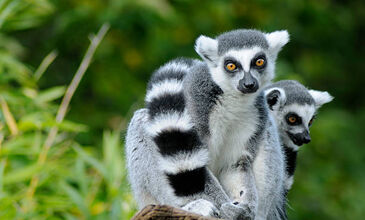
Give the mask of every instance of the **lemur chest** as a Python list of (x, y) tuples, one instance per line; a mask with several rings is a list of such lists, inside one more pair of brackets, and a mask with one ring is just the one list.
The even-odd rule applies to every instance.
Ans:
[(210, 153), (210, 163), (209, 168), (216, 174), (226, 167), (230, 166), (239, 160), (244, 155), (249, 155), (247, 148), (247, 144), (249, 140), (256, 131), (258, 119), (257, 111), (253, 104), (246, 104), (252, 100), (241, 100), (234, 97), (225, 97), (224, 101), (222, 101), (213, 109), (209, 118), (209, 124), (210, 136), (208, 142), (208, 146)]

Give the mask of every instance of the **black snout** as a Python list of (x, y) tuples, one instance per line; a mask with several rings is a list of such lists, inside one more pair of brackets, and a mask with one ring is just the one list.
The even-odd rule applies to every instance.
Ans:
[(289, 132), (287, 132), (288, 135), (295, 145), (296, 145), (300, 146), (304, 144), (308, 144), (311, 140), (311, 138), (308, 131), (303, 131), (305, 132), (294, 134), (293, 134)]
[(237, 89), (243, 93), (245, 94), (252, 93), (256, 92), (257, 91), (259, 87), (258, 85), (258, 81), (249, 73), (245, 73), (243, 79), (240, 80)]

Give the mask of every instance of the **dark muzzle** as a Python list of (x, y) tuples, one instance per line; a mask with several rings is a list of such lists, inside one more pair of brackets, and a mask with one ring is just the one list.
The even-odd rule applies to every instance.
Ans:
[(240, 80), (237, 89), (243, 93), (245, 94), (252, 93), (256, 92), (257, 91), (259, 87), (258, 82), (250, 73), (245, 73), (243, 79)]
[(303, 131), (305, 132), (294, 134), (293, 134), (289, 132), (287, 132), (290, 138), (293, 142), (296, 145), (300, 146), (304, 144), (308, 144), (311, 140), (311, 138), (308, 131)]

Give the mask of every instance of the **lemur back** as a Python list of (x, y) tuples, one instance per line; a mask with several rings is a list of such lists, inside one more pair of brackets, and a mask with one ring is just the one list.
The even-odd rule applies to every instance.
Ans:
[[(152, 77), (147, 90), (146, 101), (147, 109), (136, 112), (128, 129), (126, 141), (127, 154), (131, 185), (136, 197), (139, 192), (147, 192), (154, 202), (192, 208), (197, 212), (208, 205), (212, 210), (206, 213), (211, 214), (214, 207), (218, 208), (222, 217), (232, 219), (275, 219), (280, 218), (280, 212), (282, 199), (284, 164), (276, 128), (268, 112), (262, 89), (273, 78), (276, 57), (282, 46), (288, 42), (288, 35), (286, 31), (280, 31), (267, 34), (252, 30), (238, 30), (225, 33), (214, 39), (202, 36), (197, 39), (196, 50), (205, 62), (194, 60), (186, 61), (180, 60), (169, 63), (157, 70)], [(134, 158), (144, 161), (154, 161), (142, 168)], [(140, 206), (146, 205), (141, 198)], [(158, 180), (158, 185), (150, 186)]]

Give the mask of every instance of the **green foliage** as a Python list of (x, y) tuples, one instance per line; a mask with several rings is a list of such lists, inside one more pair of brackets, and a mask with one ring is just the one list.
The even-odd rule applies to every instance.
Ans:
[[(365, 155), (364, 142), (365, 117), (364, 80), (362, 61), (365, 55), (363, 40), (364, 32), (365, 5), (362, 0), (354, 0), (349, 2), (316, 0), (301, 1), (235, 0), (230, 1), (216, 0), (81, 0), (0, 0), (0, 219), (129, 219), (136, 209), (127, 182), (121, 134), (133, 111), (142, 106), (146, 83), (153, 70), (170, 59), (180, 56), (198, 57), (193, 50), (194, 40), (201, 34), (212, 36), (224, 31), (239, 28), (255, 28), (267, 31), (287, 28), (291, 36), (291, 41), (280, 54), (277, 65), (277, 79), (296, 79), (311, 88), (328, 91), (336, 98), (333, 102), (324, 106), (311, 129), (312, 143), (301, 148), (294, 186), (289, 195), (289, 216), (294, 219), (362, 219), (365, 206), (365, 175), (363, 171)], [(94, 60), (76, 92), (65, 120), (61, 123), (56, 123), (55, 116), (66, 87), (70, 82), (88, 45), (87, 35), (94, 32), (106, 21), (111, 24), (111, 29), (94, 56)], [(56, 125), (60, 129), (44, 166), (38, 166), (37, 161), (46, 137), (51, 127)], [(30, 199), (27, 193), (31, 178), (35, 175), (39, 176), (38, 189)]]
[[(22, 62), (19, 58), (23, 54), (25, 49), (16, 39), (4, 33), (9, 30), (22, 30), (41, 25), (41, 17), (45, 16), (47, 10), (54, 7), (49, 1), (4, 1), (2, 7), (1, 21), (3, 33), (0, 37), (6, 41), (0, 42), (0, 100), (1, 104), (0, 119), (0, 219), (130, 219), (136, 210), (126, 179), (126, 172), (119, 129), (109, 132), (104, 132), (103, 142), (93, 146), (83, 146), (75, 139), (75, 135), (90, 130), (87, 125), (68, 120), (58, 123), (55, 120), (59, 99), (65, 94), (65, 86), (55, 86), (40, 88), (37, 80), (42, 74), (36, 75), (32, 68)], [(49, 151), (47, 160), (43, 166), (37, 162), (47, 135), (52, 126), (57, 126), (59, 130), (55, 143)], [(39, 176), (39, 182), (34, 196), (29, 196), (28, 190), (30, 185), (30, 180), (35, 176)], [(15, 52), (11, 48), (18, 48)]]

